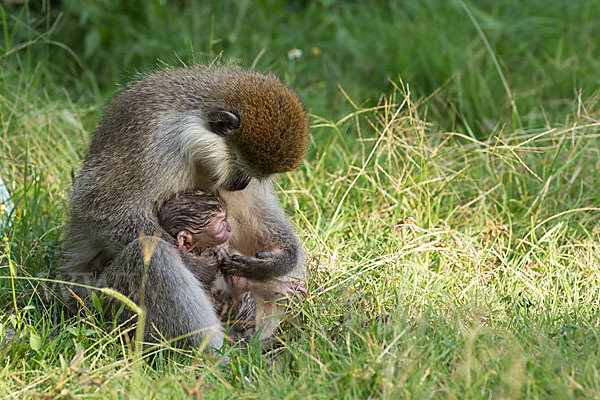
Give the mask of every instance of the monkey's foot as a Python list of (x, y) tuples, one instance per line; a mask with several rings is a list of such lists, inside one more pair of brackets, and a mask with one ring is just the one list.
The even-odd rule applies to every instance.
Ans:
[(290, 282), (288, 281), (273, 280), (273, 287), (276, 294), (280, 296), (280, 300), (286, 298), (288, 306), (294, 298), (301, 302), (305, 299), (303, 298), (308, 295), (307, 289), (302, 283), (295, 281)]

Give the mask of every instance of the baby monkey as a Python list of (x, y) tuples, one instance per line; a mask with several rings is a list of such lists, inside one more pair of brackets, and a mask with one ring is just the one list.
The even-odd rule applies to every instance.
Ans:
[(190, 271), (200, 280), (206, 282), (206, 277), (212, 274), (213, 280), (206, 288), (215, 306), (218, 315), (223, 323), (229, 323), (229, 336), (234, 340), (251, 338), (256, 332), (257, 303), (254, 296), (264, 297), (273, 293), (280, 297), (288, 297), (293, 295), (306, 294), (306, 290), (301, 284), (284, 282), (276, 279), (265, 281), (257, 281), (240, 276), (230, 275), (222, 268), (231, 260), (226, 243), (233, 232), (227, 218), (227, 211), (225, 202), (220, 196), (210, 191), (195, 190), (180, 193), (163, 204), (158, 213), (159, 222), (166, 232), (173, 236), (181, 249), (201, 258), (202, 262), (195, 264), (194, 268), (199, 269)]
[[(231, 235), (231, 228), (227, 218), (226, 206), (222, 198), (209, 191), (196, 190), (179, 194), (164, 203), (159, 212), (158, 217), (160, 225), (171, 235), (175, 238), (178, 246), (182, 249), (204, 259), (206, 263), (205, 267), (214, 269), (215, 275), (221, 264), (229, 259), (225, 245)], [(211, 275), (205, 271), (192, 271), (196, 276), (199, 272), (201, 276)]]

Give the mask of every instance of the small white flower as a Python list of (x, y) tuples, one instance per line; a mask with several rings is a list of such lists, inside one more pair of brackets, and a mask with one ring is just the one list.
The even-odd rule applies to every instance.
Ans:
[(294, 48), (288, 51), (288, 59), (292, 60), (298, 58), (300, 58), (302, 55), (302, 50), (297, 48)]

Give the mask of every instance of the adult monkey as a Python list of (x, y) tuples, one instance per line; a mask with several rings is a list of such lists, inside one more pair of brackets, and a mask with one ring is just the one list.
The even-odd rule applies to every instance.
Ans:
[[(271, 183), (272, 174), (294, 170), (305, 154), (309, 134), (307, 113), (297, 95), (275, 77), (241, 69), (195, 66), (190, 68), (170, 69), (149, 75), (131, 86), (118, 97), (107, 110), (92, 141), (73, 189), (70, 220), (65, 245), (65, 272), (72, 281), (114, 288), (138, 302), (144, 270), (142, 247), (149, 237), (158, 233), (160, 237), (147, 267), (144, 305), (147, 311), (145, 338), (150, 341), (156, 330), (169, 339), (186, 335), (185, 344), (199, 347), (205, 337), (212, 348), (219, 348), (223, 342), (222, 328), (202, 283), (195, 279), (189, 269), (198, 259), (177, 247), (173, 238), (161, 229), (157, 219), (157, 207), (176, 193), (198, 188), (218, 191), (226, 202), (233, 234), (229, 244), (241, 254), (232, 257), (225, 269), (232, 274), (262, 280), (288, 275), (303, 278), (305, 261), (301, 244), (278, 204)], [(276, 312), (275, 302), (265, 298), (257, 302), (257, 320), (264, 322), (263, 337), (274, 331), (276, 323), (267, 319)], [(100, 258), (107, 265), (97, 277), (93, 270)], [(215, 276), (207, 276), (201, 281), (210, 282)], [(80, 297), (86, 293), (76, 290)]]

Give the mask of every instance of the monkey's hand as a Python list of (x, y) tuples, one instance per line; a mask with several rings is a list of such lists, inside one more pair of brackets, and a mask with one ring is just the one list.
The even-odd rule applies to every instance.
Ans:
[(186, 252), (182, 252), (181, 254), (187, 267), (194, 275), (197, 279), (204, 283), (209, 284), (214, 280), (222, 263), (219, 253), (209, 255), (205, 254), (201, 255), (196, 255)]
[(222, 268), (223, 265), (230, 262), (230, 257), (226, 249), (220, 248), (217, 250), (211, 249), (203, 252), (199, 254), (193, 254), (193, 257), (198, 260), (203, 262), (207, 267), (218, 269)]
[(199, 256), (194, 256), (196, 259), (198, 264), (202, 265), (202, 267), (206, 268), (215, 269), (215, 274), (218, 269), (220, 262), (216, 255), (203, 255)]
[(281, 249), (275, 249), (260, 252), (256, 254), (256, 257), (250, 257), (236, 254), (231, 256), (229, 261), (224, 263), (221, 268), (226, 274), (248, 278), (261, 281), (267, 280), (281, 276), (289, 271), (289, 265), (294, 265), (293, 255), (287, 253)]
[(218, 267), (222, 269), (224, 265), (226, 265), (231, 262), (231, 258), (229, 254), (225, 248), (221, 247), (214, 255), (215, 256), (218, 263)]

